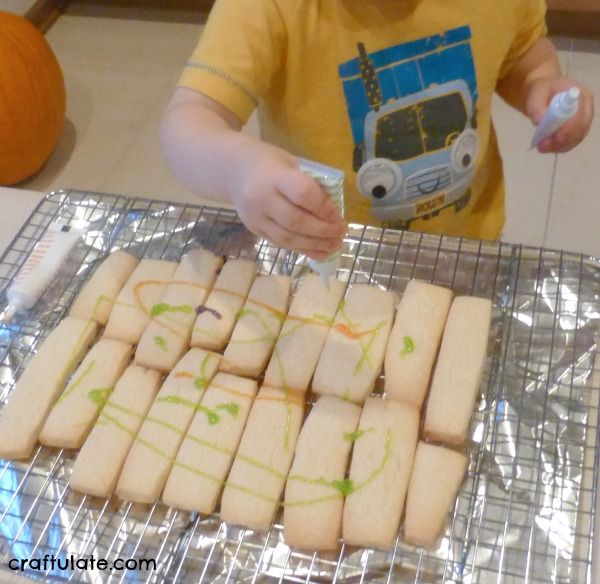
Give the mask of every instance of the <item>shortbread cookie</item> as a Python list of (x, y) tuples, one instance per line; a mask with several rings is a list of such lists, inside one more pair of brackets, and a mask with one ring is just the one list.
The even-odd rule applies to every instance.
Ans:
[(117, 381), (131, 360), (132, 346), (112, 339), (101, 339), (91, 349), (54, 405), (41, 431), (39, 439), (42, 444), (55, 447), (72, 449), (81, 447), (96, 420), (99, 413)]
[(148, 259), (142, 259), (119, 294), (115, 302), (103, 334), (105, 338), (116, 339), (134, 345), (138, 342), (151, 317), (150, 312), (152, 307), (158, 303), (166, 287), (171, 280), (178, 263), (169, 261)]
[(362, 285), (353, 285), (337, 312), (334, 323), (329, 332), (319, 361), (315, 373), (312, 385), (313, 391), (319, 394), (331, 394), (361, 404), (373, 389), (375, 381), (381, 370), (387, 342), (394, 315), (394, 295), (372, 286)]
[(128, 455), (119, 480), (119, 491), (127, 500), (146, 503), (152, 503), (159, 498), (181, 443), (207, 387), (214, 377), (222, 356), (195, 348), (189, 351), (177, 364), (162, 386), (144, 422)]
[(420, 442), (417, 448), (407, 496), (404, 529), (404, 540), (408, 543), (429, 548), (433, 548), (442, 531), (450, 509), (453, 505), (460, 487), (463, 481), (468, 461), (464, 455), (442, 447)]
[(159, 372), (134, 365), (130, 365), (124, 372), (104, 406), (96, 423), (78, 455), (74, 465), (70, 481), (70, 487), (77, 491), (99, 497), (110, 497), (114, 490), (123, 464), (133, 441), (152, 403), (161, 382), (161, 376)]
[(263, 530), (270, 528), (276, 514), (291, 464), (304, 413), (304, 395), (296, 392), (263, 386), (256, 397), (222, 496), (220, 511), (221, 519), (229, 523), (242, 525), (250, 529)]
[(70, 317), (66, 317), (41, 345), (26, 367), (9, 398), (8, 403), (0, 411), (0, 458), (11, 459), (27, 458), (31, 453), (51, 406), (62, 391), (69, 376), (78, 365), (97, 334), (97, 324), (93, 321)]
[(286, 276), (271, 275), (258, 277), (253, 284), (244, 307), (238, 313), (236, 317), (237, 321), (220, 366), (221, 370), (239, 375), (251, 377), (258, 377), (264, 370), (272, 351), (280, 331), (288, 309), (291, 290), (291, 279)]
[(326, 337), (345, 290), (345, 283), (333, 279), (327, 289), (318, 275), (312, 274), (305, 277), (299, 286), (292, 302), (290, 310), (278, 339), (265, 374), (265, 385), (305, 392), (308, 387), (315, 370)]
[(234, 328), (236, 316), (245, 303), (250, 288), (256, 277), (256, 265), (253, 261), (242, 259), (233, 259), (226, 262), (221, 271), (210, 294), (203, 305), (197, 308), (198, 315), (192, 331), (191, 345), (214, 351), (221, 351), (227, 343)]
[(332, 396), (325, 396), (318, 399), (309, 414), (300, 433), (294, 459), (285, 490), (283, 522), (285, 542), (291, 547), (313, 550), (332, 550), (337, 548), (341, 532), (344, 497), (351, 492), (352, 485), (345, 477), (348, 459), (353, 444), (352, 439), (361, 415), (361, 408), (357, 405)]
[(257, 389), (256, 381), (219, 372), (207, 389), (196, 414), (181, 445), (163, 493), (163, 502), (174, 507), (208, 514), (215, 510), (224, 482), (233, 460)]
[(386, 396), (403, 401), (420, 409), (425, 399), (433, 367), (452, 300), (452, 291), (446, 288), (415, 280), (411, 280), (407, 286), (398, 308), (394, 325), (389, 338), (384, 364)]
[(439, 355), (433, 378), (425, 416), (424, 435), (430, 439), (450, 444), (461, 444), (466, 440), (469, 426), (480, 384), (487, 351), (492, 305), (490, 300), (474, 297), (457, 297), (451, 305)]
[(223, 258), (203, 249), (196, 249), (189, 252), (182, 260), (174, 274), (172, 282), (167, 286), (158, 303), (152, 306), (150, 311), (152, 319), (146, 328), (138, 344), (135, 355), (135, 363), (169, 373), (188, 348), (197, 308), (202, 305), (215, 281), (217, 273), (223, 263)]
[(69, 315), (80, 318), (91, 319), (102, 325), (106, 324), (115, 301), (119, 293), (139, 263), (137, 258), (122, 250), (117, 250), (109, 255), (97, 268), (91, 277), (83, 287), (71, 307)]
[(344, 505), (343, 524), (343, 538), (346, 544), (388, 550), (393, 548), (397, 536), (412, 468), (419, 430), (419, 411), (413, 406), (400, 402), (371, 396), (366, 402), (360, 420), (358, 430), (351, 438), (354, 444), (349, 475), (350, 488)]

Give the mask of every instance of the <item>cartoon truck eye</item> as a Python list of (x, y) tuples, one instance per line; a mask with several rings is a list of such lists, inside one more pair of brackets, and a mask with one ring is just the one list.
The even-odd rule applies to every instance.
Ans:
[(361, 57), (361, 74), (369, 102), (370, 110), (365, 117), (364, 130), (365, 141), (355, 151), (355, 166), (358, 170), (357, 183), (359, 191), (373, 202), (371, 210), (374, 217), (385, 222), (408, 223), (416, 218), (437, 215), (442, 208), (454, 206), (457, 211), (467, 205), (470, 194), (469, 187), (473, 178), (478, 151), (478, 140), (473, 121), (475, 116), (473, 100), (467, 83), (460, 79), (428, 87), (422, 91), (382, 103), (376, 72), (363, 47), (359, 45)]

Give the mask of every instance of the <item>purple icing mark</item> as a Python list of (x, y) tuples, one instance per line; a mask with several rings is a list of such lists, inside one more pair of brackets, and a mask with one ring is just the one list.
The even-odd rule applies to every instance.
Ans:
[(223, 317), (222, 316), (218, 311), (205, 306), (206, 305), (199, 305), (196, 309), (196, 314), (200, 315), (201, 314), (205, 312), (209, 312), (210, 313), (217, 319), (221, 319)]

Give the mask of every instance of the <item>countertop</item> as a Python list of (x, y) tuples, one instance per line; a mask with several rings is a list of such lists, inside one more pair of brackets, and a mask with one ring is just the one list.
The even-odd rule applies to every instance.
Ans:
[(35, 207), (43, 197), (44, 193), (36, 191), (0, 187), (0, 253), (4, 252), (5, 249), (10, 243)]

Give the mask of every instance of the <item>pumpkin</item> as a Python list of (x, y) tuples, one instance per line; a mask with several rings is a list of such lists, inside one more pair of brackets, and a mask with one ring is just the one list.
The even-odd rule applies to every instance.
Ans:
[(10, 13), (0, 12), (0, 185), (12, 185), (33, 175), (43, 166), (56, 146), (64, 125), (66, 102), (64, 79), (58, 62), (45, 38), (33, 25), (24, 18)]

